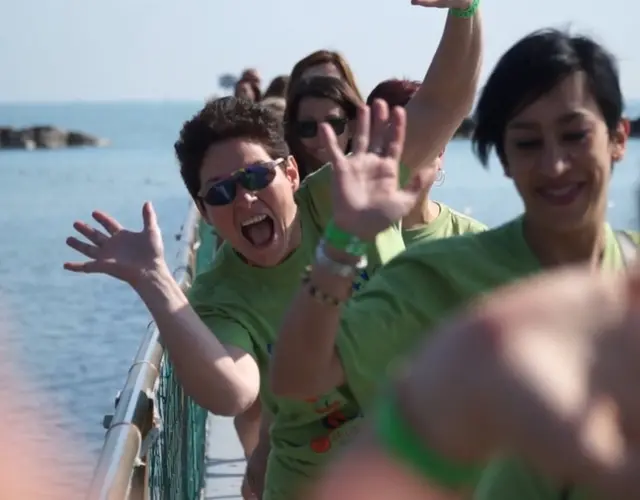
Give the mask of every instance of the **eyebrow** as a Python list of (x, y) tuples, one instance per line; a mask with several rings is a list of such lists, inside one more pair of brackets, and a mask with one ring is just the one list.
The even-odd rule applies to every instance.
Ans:
[[(516, 121), (510, 124), (506, 127), (513, 130), (530, 130), (539, 128), (539, 124), (535, 122), (525, 121)], [(559, 124), (567, 124), (572, 122), (579, 118), (583, 118), (585, 114), (579, 111), (573, 111), (566, 113), (555, 121)]]

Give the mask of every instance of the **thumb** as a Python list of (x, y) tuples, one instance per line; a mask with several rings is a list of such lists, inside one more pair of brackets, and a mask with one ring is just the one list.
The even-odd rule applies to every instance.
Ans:
[(146, 231), (152, 230), (156, 230), (158, 226), (156, 214), (150, 201), (146, 201), (143, 206), (142, 213), (144, 228)]

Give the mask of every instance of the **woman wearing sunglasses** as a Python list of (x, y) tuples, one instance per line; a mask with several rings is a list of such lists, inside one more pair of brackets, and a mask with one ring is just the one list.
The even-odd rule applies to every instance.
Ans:
[(285, 135), (292, 153), (297, 160), (301, 179), (328, 163), (329, 157), (319, 136), (319, 124), (326, 123), (332, 128), (343, 151), (348, 152), (356, 113), (362, 102), (348, 84), (337, 78), (329, 76), (317, 76), (300, 81), (292, 91), (285, 113)]
[[(259, 395), (263, 410), (275, 419), (270, 429), (270, 450), (263, 499), (274, 500), (299, 498), (298, 491), (358, 429), (360, 411), (350, 392), (341, 387), (302, 401), (275, 398), (268, 383), (271, 357), (276, 351), (277, 329), (305, 268), (315, 258), (325, 261), (327, 256), (318, 245), (325, 230), (349, 246), (342, 233), (328, 225), (332, 214), (332, 169), (328, 166), (307, 177), (302, 185), (295, 158), (290, 155), (281, 122), (270, 110), (256, 103), (229, 97), (209, 103), (184, 126), (175, 147), (185, 185), (204, 218), (225, 240), (209, 272), (198, 275), (187, 299), (174, 281), (164, 261), (162, 241), (154, 212), (148, 204), (144, 207), (144, 230), (135, 234), (102, 212), (93, 213), (104, 232), (79, 221), (74, 226), (90, 243), (72, 237), (66, 242), (91, 260), (84, 263), (66, 263), (66, 270), (106, 273), (129, 283), (139, 294), (153, 316), (176, 373), (186, 392), (199, 404), (215, 414), (236, 416), (248, 410)], [(482, 32), (477, 0), (413, 0), (413, 4), (450, 8), (442, 40), (422, 87), (407, 107), (409, 132), (402, 158), (408, 170), (417, 169), (438, 155), (469, 111), (474, 98), (480, 64)], [(405, 247), (398, 229), (390, 226), (366, 249), (367, 257), (358, 264), (358, 276), (350, 278), (352, 288), (365, 287), (370, 275)], [(420, 177), (403, 194), (407, 208), (415, 203), (421, 184)], [(339, 274), (352, 269), (339, 266), (332, 269)], [(383, 349), (383, 337), (377, 343)]]
[[(272, 389), (277, 395), (302, 398), (346, 384), (366, 412), (388, 368), (456, 310), (499, 287), (543, 271), (576, 264), (596, 272), (619, 274), (636, 256), (640, 234), (612, 230), (606, 218), (609, 182), (615, 165), (624, 158), (630, 124), (622, 118), (623, 102), (615, 59), (592, 39), (544, 29), (519, 40), (497, 63), (482, 92), (476, 109), (473, 142), (483, 164), (495, 149), (506, 175), (513, 180), (525, 207), (524, 214), (493, 230), (413, 246), (384, 267), (344, 308), (316, 300), (317, 290), (341, 303), (348, 297), (349, 280), (330, 271), (335, 262), (349, 266), (359, 261), (352, 243), (369, 241), (400, 212), (404, 196), (385, 180), (398, 171), (399, 147), (404, 135), (404, 112), (396, 107), (389, 126), (389, 112), (380, 102), (375, 106), (372, 133), (362, 126), (354, 137), (354, 154), (346, 158), (329, 128), (323, 129), (339, 184), (334, 201), (335, 224), (351, 236), (351, 248), (327, 246), (331, 265), (316, 260), (284, 319), (272, 368)], [(580, 485), (563, 486), (543, 478), (521, 462), (504, 457), (492, 463), (478, 489), (477, 498), (490, 500), (589, 498), (589, 491)], [(385, 349), (376, 346), (372, 338), (384, 338)], [(360, 118), (366, 123), (369, 119), (367, 109)], [(449, 379), (452, 385), (458, 383), (454, 372)]]

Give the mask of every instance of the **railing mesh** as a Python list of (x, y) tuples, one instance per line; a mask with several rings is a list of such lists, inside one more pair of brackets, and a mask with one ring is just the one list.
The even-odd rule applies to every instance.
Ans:
[[(150, 495), (153, 500), (200, 500), (204, 485), (207, 411), (198, 406), (186, 396), (174, 373), (173, 367), (165, 355), (162, 364), (157, 395), (157, 401), (162, 422), (162, 431), (150, 451)], [(210, 266), (216, 247), (216, 239), (208, 225), (200, 222), (198, 244), (194, 262), (195, 274), (199, 274)]]

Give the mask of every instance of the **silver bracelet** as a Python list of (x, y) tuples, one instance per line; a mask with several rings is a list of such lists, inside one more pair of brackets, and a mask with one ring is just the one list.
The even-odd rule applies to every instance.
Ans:
[(330, 274), (341, 277), (346, 278), (352, 277), (359, 273), (361, 270), (366, 268), (368, 263), (366, 256), (362, 256), (356, 264), (345, 264), (337, 262), (328, 256), (325, 249), (326, 243), (324, 239), (322, 239), (316, 248), (315, 259), (318, 264), (328, 270)]

